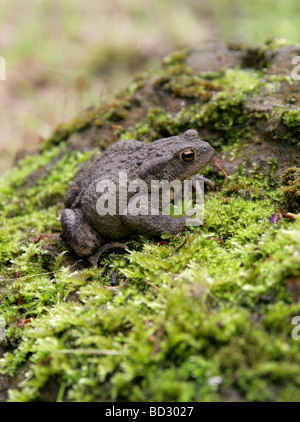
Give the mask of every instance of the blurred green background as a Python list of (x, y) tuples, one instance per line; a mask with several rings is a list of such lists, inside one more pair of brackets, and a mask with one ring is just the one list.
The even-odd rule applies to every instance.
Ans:
[(73, 117), (86, 107), (105, 101), (131, 80), (135, 73), (151, 69), (159, 64), (162, 58), (176, 49), (195, 47), (205, 40), (216, 40), (252, 43), (259, 43), (273, 37), (285, 38), (293, 42), (298, 42), (300, 33), (299, 16), (300, 0), (208, 0), (204, 1), (194, 0), (84, 0), (0, 0), (0, 55), (6, 59), (6, 81), (0, 81), (1, 110), (0, 117), (0, 174), (12, 165), (16, 151), (22, 148), (29, 149), (35, 146), (50, 134), (54, 126)]

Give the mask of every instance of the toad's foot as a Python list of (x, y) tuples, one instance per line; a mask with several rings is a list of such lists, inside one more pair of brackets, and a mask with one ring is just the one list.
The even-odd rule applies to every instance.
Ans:
[(86, 223), (83, 217), (82, 211), (78, 209), (70, 209), (66, 208), (62, 213), (61, 222), (64, 234), (64, 237), (69, 246), (73, 249), (76, 254), (81, 257), (87, 257), (91, 255), (104, 243), (103, 240), (97, 232)]

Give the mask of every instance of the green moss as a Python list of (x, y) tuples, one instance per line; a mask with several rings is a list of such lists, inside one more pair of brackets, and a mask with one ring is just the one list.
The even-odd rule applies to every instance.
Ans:
[(228, 69), (216, 78), (216, 81), (226, 88), (233, 91), (241, 91), (246, 93), (250, 93), (257, 92), (259, 87), (262, 85), (262, 79), (263, 75), (262, 72), (251, 70), (250, 69), (246, 71), (242, 69)]
[(240, 94), (231, 94), (223, 92), (214, 97), (211, 101), (200, 109), (198, 113), (194, 113), (193, 121), (198, 123), (200, 127), (204, 126), (219, 131), (226, 132), (233, 129), (238, 126), (238, 127), (246, 125), (248, 122), (248, 118), (244, 111), (244, 103), (245, 97)]
[(164, 58), (162, 64), (164, 66), (170, 66), (179, 64), (184, 62), (185, 59), (187, 54), (187, 50), (183, 50), (181, 51), (177, 51)]
[(277, 50), (282, 47), (287, 46), (290, 44), (290, 41), (284, 38), (274, 37), (269, 39), (266, 42), (267, 47), (268, 47), (274, 50)]
[(249, 127), (249, 120), (244, 109), (244, 99), (243, 95), (235, 95), (224, 93), (220, 93), (220, 95), (215, 95), (211, 101), (202, 106), (198, 104), (187, 107), (178, 112), (175, 116), (171, 113), (166, 111), (162, 108), (158, 108), (150, 109), (145, 119), (137, 124), (132, 128), (122, 133), (121, 139), (140, 139), (152, 141), (164, 137), (176, 135), (188, 129), (192, 128), (199, 131), (203, 129), (209, 129), (218, 133), (219, 137), (213, 140), (213, 146), (223, 145), (227, 143), (232, 146), (242, 139), (247, 139), (251, 134)]
[(283, 123), (290, 128), (295, 130), (295, 131), (299, 130), (300, 124), (300, 113), (299, 109), (296, 109), (292, 110), (286, 111), (281, 114), (281, 119), (282, 123)]
[(288, 168), (281, 176), (282, 182), (282, 190), (284, 194), (285, 204), (288, 211), (295, 212), (300, 212), (300, 168), (296, 167)]
[[(7, 322), (8, 341), (19, 346), (13, 353), (8, 353), (2, 361), (2, 371), (13, 373), (26, 361), (30, 362), (22, 389), (10, 391), (10, 400), (17, 401), (38, 400), (44, 387), (55, 378), (58, 388), (64, 386), (64, 399), (78, 400), (169, 400), (180, 401), (201, 400), (217, 400), (229, 387), (250, 401), (274, 400), (280, 399), (299, 387), (299, 377), (296, 369), (299, 364), (298, 344), (291, 337), (291, 317), (300, 311), (300, 304), (291, 305), (290, 298), (284, 287), (285, 278), (300, 270), (300, 218), (294, 223), (282, 220), (275, 226), (268, 219), (281, 192), (263, 189), (263, 181), (256, 180), (253, 186), (258, 191), (254, 197), (243, 197), (236, 191), (224, 205), (222, 193), (208, 195), (206, 202), (206, 226), (199, 232), (198, 228), (190, 229), (178, 236), (165, 236), (169, 242), (161, 246), (141, 235), (131, 242), (132, 253), (119, 257), (113, 254), (106, 255), (101, 268), (72, 273), (60, 267), (57, 273), (25, 279), (27, 275), (38, 273), (43, 252), (38, 245), (23, 247), (19, 258), (12, 260), (13, 267), (21, 266), (24, 279), (21, 283), (22, 316), (18, 307), (19, 280), (9, 282), (9, 293), (2, 293), (2, 313)], [(115, 277), (119, 286), (129, 277), (127, 286), (114, 292), (106, 288)], [(15, 322), (18, 315), (22, 318), (36, 318), (21, 328)], [(208, 382), (215, 375), (221, 376), (222, 383), (219, 389)], [(72, 292), (77, 294), (78, 302), (66, 301)], [(184, 246), (176, 251), (189, 234)]]
[(223, 90), (223, 86), (200, 77), (199, 75), (194, 75), (192, 70), (183, 64), (179, 64), (171, 67), (169, 72), (162, 72), (164, 73), (155, 79), (155, 86), (163, 89), (171, 93), (174, 97), (185, 98), (197, 98), (206, 103), (212, 96), (214, 92)]
[(284, 110), (280, 111), (279, 115), (279, 119), (281, 123), (282, 123), (289, 129), (288, 133), (283, 138), (291, 143), (295, 143), (299, 145), (300, 145), (299, 139), (300, 129), (300, 111), (299, 109), (296, 109), (292, 110)]

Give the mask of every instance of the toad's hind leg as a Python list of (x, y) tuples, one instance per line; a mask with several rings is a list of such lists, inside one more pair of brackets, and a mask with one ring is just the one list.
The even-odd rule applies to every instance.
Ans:
[(65, 239), (68, 244), (74, 251), (78, 256), (82, 257), (86, 257), (91, 255), (104, 243), (99, 234), (94, 230), (85, 222), (83, 214), (81, 210), (75, 209), (69, 209), (67, 208), (62, 212), (61, 223)]

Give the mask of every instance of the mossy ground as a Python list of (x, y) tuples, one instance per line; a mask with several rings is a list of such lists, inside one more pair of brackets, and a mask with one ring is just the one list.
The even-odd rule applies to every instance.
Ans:
[[(39, 235), (61, 232), (58, 216), (63, 206), (64, 193), (77, 171), (76, 166), (90, 157), (92, 153), (66, 150), (65, 138), (78, 126), (70, 124), (63, 136), (57, 138), (57, 131), (49, 141), (40, 155), (28, 158), (0, 182), (0, 240), (0, 288), (1, 314), (6, 320), (6, 338), (1, 345), (7, 352), (1, 361), (1, 371), (22, 379), (9, 390), (9, 401), (57, 400), (94, 401), (209, 401), (236, 400), (259, 401), (300, 401), (299, 342), (292, 338), (292, 318), (300, 313), (300, 302), (295, 302), (285, 287), (287, 279), (300, 273), (300, 219), (283, 218), (273, 224), (269, 218), (278, 210), (289, 211), (284, 193), (275, 181), (276, 161), (267, 160), (268, 176), (255, 168), (245, 171), (242, 165), (223, 186), (223, 175), (207, 169), (205, 173), (215, 179), (218, 188), (205, 193), (205, 227), (188, 229), (176, 236), (166, 236), (160, 241), (144, 236), (136, 236), (127, 242), (131, 252), (122, 254), (107, 253), (101, 257), (101, 267), (78, 270), (61, 266), (63, 254), (50, 264), (43, 243), (33, 242)], [(167, 62), (166, 67), (155, 75), (154, 84), (172, 96), (200, 100), (174, 113), (163, 108), (151, 108), (141, 122), (131, 127), (120, 130), (120, 137), (151, 140), (181, 132), (189, 128), (198, 129), (209, 128), (214, 135), (210, 140), (219, 152), (230, 148), (241, 149), (244, 142), (253, 136), (248, 124), (249, 118), (244, 108), (245, 99), (263, 84), (261, 72), (242, 70), (229, 70), (205, 78), (193, 75), (182, 65), (183, 55)], [(54, 163), (48, 173), (32, 186), (24, 187), (24, 180), (35, 170), (51, 162), (65, 150), (64, 155)], [(101, 118), (106, 125), (115, 121), (114, 110), (125, 107), (118, 100), (102, 114), (98, 111), (87, 124), (95, 124)], [(134, 92), (139, 86), (129, 87), (126, 98)]]

